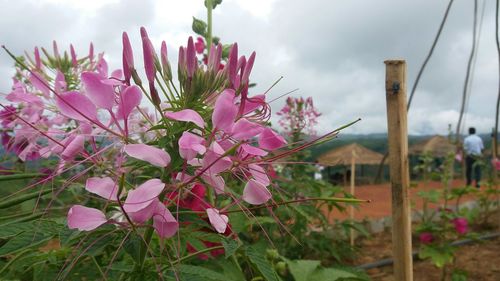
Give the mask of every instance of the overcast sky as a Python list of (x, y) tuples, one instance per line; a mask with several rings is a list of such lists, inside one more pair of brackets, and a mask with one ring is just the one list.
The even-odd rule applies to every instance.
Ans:
[[(395, 0), (337, 0), (226, 0), (214, 10), (214, 34), (222, 38), (223, 43), (238, 42), (242, 54), (249, 54), (254, 50), (258, 53), (251, 79), (259, 85), (252, 90), (257, 94), (265, 90), (280, 76), (285, 77), (269, 94), (270, 100), (298, 87), (293, 96), (313, 97), (316, 105), (323, 114), (320, 120), (319, 132), (326, 132), (359, 117), (363, 120), (344, 132), (349, 133), (377, 133), (386, 131), (386, 117), (384, 81), (385, 72), (384, 59), (403, 58), (408, 62), (408, 92), (414, 83), (417, 72), (432, 43), (448, 2), (444, 0), (401, 1)], [(192, 16), (205, 19), (203, 0), (38, 0), (0, 0), (0, 42), (17, 54), (37, 46), (50, 47), (52, 40), (57, 40), (61, 50), (73, 42), (79, 54), (85, 54), (91, 40), (98, 52), (104, 51), (113, 69), (121, 65), (121, 31), (128, 31), (138, 58), (141, 52), (138, 27), (145, 25), (157, 49), (162, 39), (167, 42), (171, 59), (176, 61), (178, 46), (186, 42), (191, 32)], [(472, 44), (473, 0), (455, 0), (441, 38), (421, 80), (409, 114), (409, 131), (413, 134), (446, 134), (448, 125), (457, 123), (467, 63)], [(480, 0), (479, 7), (480, 14), (484, 4), (484, 15), (465, 126), (475, 126), (481, 132), (489, 132), (493, 126), (498, 88), (498, 59), (495, 43), (495, 0)], [(13, 63), (3, 51), (0, 55), (0, 93), (9, 93)], [(278, 111), (284, 103), (283, 99), (272, 103), (274, 112)]]

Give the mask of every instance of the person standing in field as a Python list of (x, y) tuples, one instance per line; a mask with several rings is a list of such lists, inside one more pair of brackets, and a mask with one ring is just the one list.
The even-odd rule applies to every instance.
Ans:
[(464, 149), (466, 156), (465, 160), (466, 168), (466, 185), (470, 186), (472, 182), (472, 172), (474, 172), (475, 185), (478, 189), (480, 187), (481, 173), (481, 169), (480, 160), (484, 147), (483, 142), (481, 138), (475, 134), (477, 130), (473, 127), (469, 127), (469, 134), (464, 140)]

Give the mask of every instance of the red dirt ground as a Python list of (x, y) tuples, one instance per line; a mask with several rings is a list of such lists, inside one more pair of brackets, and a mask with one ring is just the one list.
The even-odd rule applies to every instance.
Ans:
[[(366, 199), (371, 200), (371, 202), (361, 204), (359, 208), (355, 210), (355, 219), (359, 221), (366, 218), (375, 219), (387, 217), (391, 216), (391, 190), (389, 182), (384, 184), (356, 186), (355, 191), (355, 196), (360, 199)], [(412, 208), (418, 208), (418, 210), (422, 210), (422, 200), (417, 195), (418, 191), (424, 190), (427, 191), (433, 189), (443, 189), (443, 186), (441, 182), (430, 182), (426, 184), (419, 182), (416, 187), (410, 188), (410, 197), (415, 206)], [(330, 223), (337, 219), (346, 219), (349, 215), (347, 211), (342, 213), (335, 210), (328, 215)], [(464, 186), (463, 180), (455, 180), (451, 183), (453, 188), (458, 188)], [(464, 196), (461, 200), (462, 203), (472, 200), (472, 196)], [(438, 207), (438, 205), (430, 204), (429, 207)], [(346, 187), (346, 191), (348, 191), (349, 187)]]

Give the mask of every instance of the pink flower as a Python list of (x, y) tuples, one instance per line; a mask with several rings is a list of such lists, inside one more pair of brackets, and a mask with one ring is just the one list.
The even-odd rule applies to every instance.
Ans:
[(169, 154), (163, 150), (150, 145), (140, 144), (129, 144), (124, 147), (125, 153), (134, 158), (148, 162), (153, 165), (159, 167), (165, 167), (169, 165), (171, 159)]
[(165, 206), (162, 202), (157, 201), (156, 204), (155, 209), (153, 213), (153, 225), (158, 234), (162, 238), (169, 238), (173, 236), (177, 231), (179, 227), (178, 223), (171, 213)]
[(90, 231), (95, 229), (108, 221), (105, 216), (100, 210), (79, 205), (73, 205), (68, 212), (67, 219), (69, 229), (77, 229), (83, 231)]
[(156, 202), (159, 201), (157, 197), (164, 190), (165, 184), (158, 179), (152, 179), (145, 182), (141, 185), (135, 189), (130, 191), (129, 192), (123, 206), (124, 210), (128, 213), (133, 220), (140, 223), (144, 222), (151, 218), (156, 208)]
[(466, 219), (464, 218), (460, 217), (452, 220), (453, 223), (455, 228), (456, 232), (460, 234), (464, 234), (468, 232), (468, 223)]
[(190, 122), (192, 122), (201, 128), (204, 128), (205, 124), (205, 123), (202, 117), (195, 111), (191, 109), (186, 109), (175, 112), (167, 112), (164, 114), (167, 118), (179, 121)]
[(269, 128), (265, 128), (259, 137), (259, 147), (268, 150), (274, 150), (280, 148), (284, 145), (286, 144), (286, 140), (281, 136)]
[(242, 199), (246, 202), (253, 205), (259, 205), (267, 202), (272, 196), (268, 189), (261, 183), (257, 181), (253, 180), (250, 180), (246, 185), (243, 191), (243, 194)]
[(85, 189), (90, 192), (98, 195), (108, 200), (115, 201), (117, 200), (118, 187), (116, 183), (112, 179), (108, 177), (103, 178), (95, 177), (91, 177), (93, 178), (88, 178), (86, 182)]
[(215, 229), (218, 233), (223, 233), (225, 232), (228, 225), (228, 216), (223, 214), (220, 214), (218, 209), (212, 208), (207, 208), (206, 211), (208, 217), (211, 224)]
[(195, 47), (196, 51), (198, 54), (202, 54), (203, 53), (205, 49), (205, 45), (204, 41), (202, 37), (197, 37), (197, 42), (196, 40)]
[(215, 128), (222, 130), (226, 132), (230, 132), (235, 119), (238, 113), (238, 107), (234, 103), (235, 94), (234, 90), (228, 89), (222, 92), (218, 97), (215, 104), (214, 111), (212, 115), (212, 122)]
[(432, 233), (428, 232), (424, 232), (419, 235), (420, 242), (423, 244), (429, 244), (433, 242), (435, 238), (434, 237)]
[(3, 127), (7, 127), (7, 125), (13, 121), (16, 117), (16, 111), (17, 111), (15, 107), (11, 105), (10, 105), (2, 107), (4, 108), (4, 109), (0, 111), (0, 116), (1, 124)]
[(179, 152), (181, 157), (189, 161), (196, 157), (199, 153), (201, 155), (206, 152), (206, 148), (204, 144), (205, 140), (201, 137), (192, 133), (188, 132), (183, 132), (182, 136), (179, 139)]
[(56, 99), (56, 104), (61, 112), (61, 113), (70, 118), (81, 121), (93, 120), (97, 120), (97, 111), (96, 107), (89, 98), (84, 95), (80, 93), (75, 91), (71, 91), (60, 95)]
[(103, 77), (99, 74), (94, 72), (84, 72), (81, 74), (81, 78), (86, 94), (91, 101), (98, 107), (106, 109), (111, 110), (115, 102), (113, 86), (106, 84), (102, 81)]

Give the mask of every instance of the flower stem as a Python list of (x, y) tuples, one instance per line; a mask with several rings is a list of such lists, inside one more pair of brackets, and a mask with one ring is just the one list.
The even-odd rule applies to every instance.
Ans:
[(207, 10), (207, 33), (206, 37), (207, 43), (207, 48), (209, 54), (210, 52), (210, 51), (212, 43), (212, 15), (213, 5), (212, 0), (206, 0)]
[[(273, 207), (290, 204), (297, 203), (312, 201), (325, 201), (329, 202), (352, 203), (370, 203), (370, 200), (362, 199), (349, 198), (331, 197), (312, 197), (310, 198), (305, 198), (279, 202), (273, 203), (266, 205), (262, 205), (245, 209), (250, 211), (264, 208)], [(179, 211), (178, 214), (206, 214), (206, 212), (202, 211)], [(222, 213), (233, 213), (242, 212), (245, 210), (240, 209), (231, 210), (225, 211)]]

